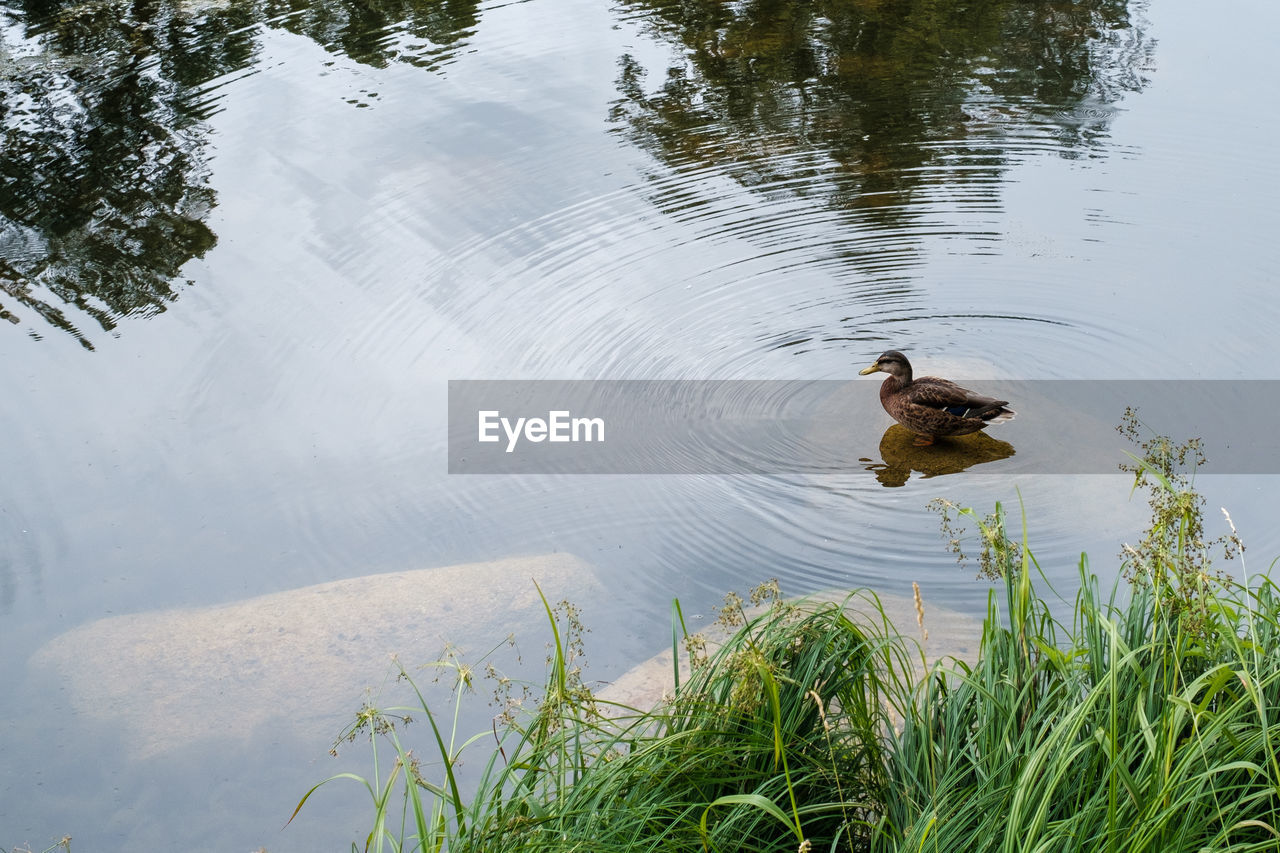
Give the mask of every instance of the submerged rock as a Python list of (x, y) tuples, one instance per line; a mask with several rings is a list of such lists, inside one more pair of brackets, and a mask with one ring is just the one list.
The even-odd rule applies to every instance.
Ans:
[(291, 728), (312, 728), (321, 739), (335, 735), (335, 722), (354, 711), (363, 687), (392, 675), (391, 655), (399, 655), (408, 667), (437, 657), (448, 642), (476, 659), (513, 631), (535, 637), (546, 618), (535, 580), (552, 603), (566, 597), (578, 602), (598, 584), (589, 565), (569, 554), (551, 554), (420, 570), (372, 575), (309, 586), (218, 606), (148, 612), (105, 618), (61, 634), (36, 652), (31, 663), (34, 670), (60, 678), (66, 686), (75, 712), (117, 723), (136, 746), (138, 758), (153, 755), (203, 736), (247, 736), (256, 726), (284, 717)]

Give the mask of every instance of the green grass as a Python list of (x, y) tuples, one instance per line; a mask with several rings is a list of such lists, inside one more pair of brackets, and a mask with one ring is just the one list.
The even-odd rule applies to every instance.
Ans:
[[(338, 774), (364, 785), (373, 805), (373, 825), (363, 849), (478, 851), (1154, 851), (1280, 851), (1280, 592), (1268, 577), (1238, 584), (1213, 569), (1199, 497), (1177, 470), (1177, 446), (1161, 445), (1128, 468), (1151, 499), (1152, 521), (1139, 546), (1126, 549), (1125, 582), (1104, 594), (1082, 556), (1079, 587), (1069, 621), (1058, 621), (1036, 590), (1044, 583), (1025, 532), (1011, 540), (1001, 507), (988, 517), (944, 504), (946, 529), (967, 518), (976, 524), (984, 569), (995, 579), (976, 662), (945, 661), (925, 673), (919, 648), (897, 634), (872, 595), (862, 593), (841, 604), (784, 601), (773, 585), (756, 591), (761, 608), (749, 619), (738, 601), (725, 609), (734, 633), (711, 654), (685, 631), (678, 603), (673, 609), (673, 651), (689, 656), (693, 667), (670, 699), (649, 710), (610, 706), (586, 689), (577, 666), (583, 642), (576, 611), (546, 607), (552, 640), (547, 682), (536, 706), (513, 705), (486, 739), (487, 761), (478, 783), (465, 793), (454, 772), (461, 751), (481, 745), (455, 742), (456, 718), (446, 727), (420, 698), (414, 709), (365, 709), (349, 736), (369, 732), (375, 760), (374, 777)], [(434, 760), (429, 775), (402, 743), (402, 722), (410, 714), (426, 716)], [(451, 659), (460, 699), (472, 676)]]
[(1160, 587), (1136, 589), (1127, 603), (1102, 598), (1083, 560), (1073, 625), (1058, 626), (1035, 595), (1021, 598), (1014, 582), (1005, 587), (1012, 619), (1001, 626), (994, 612), (988, 617), (977, 664), (936, 671), (927, 681), (892, 755), (893, 794), (884, 799), (882, 850), (1056, 850), (1125, 851), (1280, 850), (1280, 765), (1280, 657), (1275, 652), (1280, 631), (1276, 585), (1265, 579), (1253, 590), (1205, 588), (1194, 621), (1182, 617)]

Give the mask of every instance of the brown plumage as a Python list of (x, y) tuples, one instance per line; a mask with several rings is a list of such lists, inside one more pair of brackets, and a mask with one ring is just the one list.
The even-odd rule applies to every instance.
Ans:
[(1013, 419), (1015, 413), (1006, 407), (1008, 401), (977, 394), (950, 381), (935, 377), (913, 378), (912, 369), (904, 354), (897, 351), (886, 351), (870, 366), (860, 371), (860, 376), (880, 371), (889, 374), (880, 388), (880, 399), (883, 407), (894, 419), (920, 436), (914, 443), (919, 446), (931, 444), (936, 438), (972, 434), (991, 424), (997, 424)]

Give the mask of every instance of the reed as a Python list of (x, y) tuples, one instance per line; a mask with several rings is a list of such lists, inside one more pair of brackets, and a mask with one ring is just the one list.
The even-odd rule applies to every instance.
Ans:
[[(691, 660), (691, 674), (654, 708), (627, 708), (603, 702), (584, 685), (578, 665), (583, 633), (575, 611), (545, 603), (552, 639), (547, 681), (535, 706), (513, 706), (503, 715), (478, 784), (465, 792), (452, 771), (462, 745), (422, 701), (411, 710), (366, 708), (349, 734), (368, 733), (376, 761), (373, 777), (337, 774), (364, 784), (375, 810), (364, 849), (478, 851), (1060, 851), (1280, 851), (1280, 591), (1268, 576), (1239, 582), (1214, 569), (1211, 550), (1221, 544), (1244, 560), (1235, 530), (1217, 546), (1203, 537), (1203, 502), (1178, 468), (1177, 445), (1134, 456), (1135, 487), (1148, 491), (1153, 519), (1138, 546), (1126, 547), (1122, 577), (1105, 595), (1083, 556), (1071, 618), (1059, 622), (1038, 591), (1046, 584), (1028, 540), (1024, 515), (1015, 538), (1001, 505), (989, 516), (943, 503), (944, 528), (955, 542), (961, 521), (976, 527), (984, 572), (995, 579), (976, 661), (942, 661), (926, 672), (918, 646), (898, 634), (873, 595), (861, 592), (838, 604), (783, 600), (774, 584), (758, 588), (751, 616), (735, 597), (721, 614), (733, 634), (711, 653), (686, 629), (678, 602), (673, 607), (672, 651)], [(400, 739), (400, 724), (411, 711), (428, 719), (437, 778), (429, 779)], [(379, 743), (392, 763), (381, 769)]]

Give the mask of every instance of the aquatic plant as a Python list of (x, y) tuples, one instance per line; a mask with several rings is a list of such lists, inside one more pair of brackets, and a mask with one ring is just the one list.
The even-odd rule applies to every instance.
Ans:
[(1270, 578), (1237, 581), (1214, 569), (1204, 540), (1202, 502), (1176, 468), (1176, 445), (1159, 444), (1135, 458), (1136, 486), (1148, 490), (1153, 519), (1138, 547), (1128, 548), (1122, 577), (1105, 597), (1084, 556), (1078, 566), (1080, 585), (1068, 620), (1059, 621), (1037, 590), (1045, 583), (1028, 540), (1025, 514), (1015, 541), (1000, 504), (990, 516), (943, 502), (944, 528), (958, 550), (965, 520), (976, 524), (984, 574), (996, 579), (975, 662), (943, 661), (926, 670), (918, 647), (898, 634), (874, 596), (863, 592), (839, 603), (782, 600), (774, 584), (756, 590), (751, 611), (732, 597), (721, 615), (730, 637), (712, 651), (687, 630), (678, 602), (673, 607), (672, 652), (691, 661), (687, 678), (677, 664), (675, 693), (650, 710), (620, 706), (593, 695), (581, 678), (582, 628), (575, 611), (545, 605), (552, 638), (545, 689), (537, 703), (509, 702), (493, 729), (497, 739), (476, 787), (465, 795), (452, 771), (460, 751), (422, 700), (442, 775), (432, 782), (399, 738), (400, 713), (366, 707), (351, 734), (366, 733), (391, 745), (396, 759), (381, 781), (341, 773), (366, 785), (376, 809), (365, 849), (480, 851), (904, 851), (1001, 850), (1280, 851), (1280, 591)]
[[(52, 853), (56, 850), (70, 851), (71, 836), (64, 836), (59, 841), (39, 852), (42, 853)], [(12, 848), (11, 853), (34, 853), (29, 844)], [(4, 850), (0, 847), (0, 853)]]
[[(1059, 625), (1028, 583), (1035, 565), (1024, 540), (1021, 562), (1005, 575), (1005, 619), (991, 603), (976, 664), (937, 668), (924, 682), (890, 758), (891, 796), (886, 796), (877, 848), (889, 850), (1280, 850), (1280, 660), (1271, 652), (1280, 636), (1280, 599), (1269, 577), (1251, 587), (1197, 576), (1195, 590), (1168, 589), (1171, 579), (1128, 587), (1131, 597), (1122, 603), (1117, 587), (1105, 600), (1083, 557), (1072, 626)], [(1170, 488), (1170, 481), (1157, 479), (1157, 488)]]

